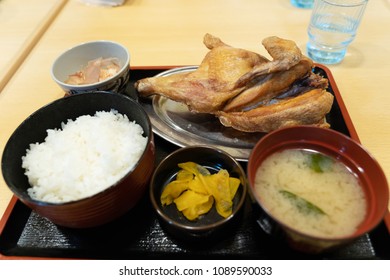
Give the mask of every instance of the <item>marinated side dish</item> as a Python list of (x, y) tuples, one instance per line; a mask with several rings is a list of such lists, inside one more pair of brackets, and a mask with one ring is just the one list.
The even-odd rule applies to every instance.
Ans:
[(126, 115), (123, 115), (114, 110), (108, 112), (98, 111), (93, 116), (85, 115), (61, 124), (61, 129), (48, 129), (44, 142), (31, 144), (22, 158), (22, 166), (31, 186), (28, 190), (30, 197), (37, 200), (56, 203), (78, 200), (95, 194), (109, 187), (128, 173), (136, 164), (146, 148), (148, 138), (143, 136), (143, 129), (139, 124), (129, 121)]
[(79, 71), (73, 74), (69, 75), (65, 83), (75, 85), (82, 85), (91, 84), (103, 81), (113, 76), (119, 72), (120, 68), (120, 63), (118, 58), (113, 57), (109, 58), (105, 58), (99, 57), (99, 58), (89, 61), (86, 66), (85, 66)]
[(177, 208), (187, 219), (192, 221), (209, 212), (213, 206), (215, 201), (215, 206), (218, 214), (225, 218), (231, 215), (233, 207), (233, 199), (240, 185), (240, 179), (231, 177), (226, 169), (220, 169), (217, 173), (213, 174), (205, 167), (193, 162), (185, 162), (177, 164), (181, 168), (176, 176), (176, 180), (170, 182), (164, 189), (161, 195), (160, 200), (163, 206), (175, 203)]
[(255, 190), (268, 213), (285, 224), (303, 233), (326, 238), (335, 238), (353, 234), (366, 215), (366, 202), (364, 192), (356, 176), (342, 163), (322, 153), (299, 149), (288, 149), (269, 155), (258, 168), (255, 179)]

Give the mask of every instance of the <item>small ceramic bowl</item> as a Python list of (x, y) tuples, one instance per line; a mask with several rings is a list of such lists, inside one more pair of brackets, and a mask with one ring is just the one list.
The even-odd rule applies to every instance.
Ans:
[[(388, 185), (384, 174), (378, 163), (367, 150), (354, 140), (334, 130), (315, 127), (313, 126), (296, 126), (277, 130), (266, 135), (256, 144), (249, 158), (248, 163), (247, 171), (251, 194), (262, 211), (260, 215), (266, 219), (263, 224), (268, 226), (262, 228), (269, 234), (280, 232), (283, 237), (291, 247), (297, 250), (308, 253), (318, 253), (344, 245), (371, 231), (381, 222), (387, 212), (389, 196)], [(366, 199), (366, 214), (364, 219), (353, 234), (336, 238), (329, 238), (319, 237), (304, 233), (287, 225), (282, 219), (277, 219), (270, 210), (264, 204), (265, 198), (256, 191), (255, 183), (256, 173), (259, 167), (265, 159), (273, 153), (285, 150), (286, 149), (301, 149), (319, 152), (331, 157), (344, 164), (353, 173), (360, 183)], [(273, 225), (272, 229), (269, 225)]]
[[(164, 229), (175, 237), (185, 240), (209, 240), (217, 236), (221, 236), (223, 230), (227, 235), (229, 232), (228, 228), (234, 227), (236, 221), (238, 221), (245, 201), (247, 190), (247, 182), (245, 172), (239, 163), (232, 157), (228, 154), (220, 150), (207, 146), (189, 146), (177, 150), (169, 155), (157, 166), (150, 183), (150, 198), (153, 206)], [(224, 218), (218, 214), (215, 208), (215, 203), (209, 212), (201, 216), (195, 221), (188, 221), (181, 212), (177, 210), (175, 203), (163, 207), (160, 201), (161, 194), (168, 183), (174, 180), (179, 170), (178, 164), (191, 161), (194, 162), (207, 168), (211, 174), (217, 173), (221, 169), (226, 169), (229, 173), (230, 177), (234, 177), (239, 179), (241, 183), (233, 200), (233, 207), (232, 214), (226, 218)]]
[[(2, 171), (5, 182), (13, 193), (25, 204), (42, 216), (47, 218), (57, 225), (73, 228), (86, 228), (98, 226), (109, 222), (121, 216), (135, 206), (145, 193), (148, 187), (150, 179), (154, 169), (155, 153), (154, 140), (150, 121), (146, 113), (140, 105), (131, 99), (121, 94), (102, 92), (92, 92), (83, 94), (72, 95), (55, 101), (39, 109), (19, 125), (9, 139), (5, 147), (2, 158)], [(98, 111), (109, 111), (114, 109), (128, 117), (130, 121), (134, 121), (142, 127), (147, 141), (146, 147), (140, 158), (133, 168), (113, 184), (104, 190), (94, 195), (74, 201), (61, 203), (52, 203), (39, 201), (31, 198), (26, 190), (31, 187), (22, 167), (22, 158), (26, 153), (26, 149), (30, 147), (30, 143), (42, 143), (47, 135), (46, 129), (60, 128), (62, 122), (84, 115), (93, 115)]]
[[(83, 93), (91, 91), (100, 91), (123, 92), (126, 88), (129, 79), (130, 71), (129, 67), (130, 59), (130, 55), (127, 49), (122, 45), (115, 42), (102, 40), (83, 43), (67, 50), (58, 57), (54, 62), (51, 69), (51, 75), (54, 81), (68, 94), (74, 94)], [(90, 61), (101, 57), (104, 58), (117, 58), (120, 63), (120, 69), (116, 74), (105, 80), (91, 84), (79, 85), (72, 85), (65, 82), (68, 78), (68, 76), (81, 70)]]

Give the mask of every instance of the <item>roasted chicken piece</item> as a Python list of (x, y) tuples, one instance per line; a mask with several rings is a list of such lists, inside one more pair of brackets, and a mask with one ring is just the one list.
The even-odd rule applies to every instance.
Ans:
[(261, 42), (272, 58), (272, 60), (254, 52), (229, 46), (216, 37), (206, 33), (204, 43), (210, 51), (206, 55), (196, 71), (142, 79), (135, 83), (135, 87), (141, 96), (148, 96), (158, 94), (187, 105), (191, 111), (214, 114), (218, 117), (223, 125), (247, 132), (267, 132), (281, 127), (299, 124), (311, 124), (323, 126), (328, 126), (324, 118), (331, 108), (333, 101), (333, 95), (324, 90), (327, 86), (327, 80), (312, 72), (313, 62), (308, 58), (304, 56), (293, 41), (272, 36), (265, 39)]
[(162, 95), (173, 100), (184, 103), (188, 106), (191, 111), (206, 113), (212, 113), (221, 109), (228, 100), (239, 94), (242, 89), (235, 88), (235, 84), (240, 77), (252, 70), (255, 65), (259, 65), (269, 60), (256, 53), (232, 47), (224, 43), (219, 39), (207, 33), (204, 38), (204, 43), (210, 50), (205, 57), (196, 71), (188, 73), (183, 73), (162, 77), (152, 77), (143, 79), (136, 82), (135, 86), (141, 96), (147, 96), (157, 94)]

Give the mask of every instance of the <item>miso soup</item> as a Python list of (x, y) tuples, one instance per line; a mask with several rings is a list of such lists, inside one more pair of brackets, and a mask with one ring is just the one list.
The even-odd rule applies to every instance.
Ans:
[(255, 184), (255, 190), (268, 213), (285, 224), (301, 232), (320, 237), (335, 238), (353, 234), (366, 215), (366, 202), (363, 190), (356, 175), (341, 162), (324, 154), (307, 150), (297, 149), (288, 149), (269, 155), (259, 167), (256, 173)]

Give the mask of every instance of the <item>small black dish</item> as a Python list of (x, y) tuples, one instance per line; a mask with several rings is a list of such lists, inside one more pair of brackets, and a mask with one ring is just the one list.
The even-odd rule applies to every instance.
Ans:
[[(150, 187), (150, 197), (153, 207), (158, 215), (160, 223), (165, 230), (174, 236), (181, 239), (193, 241), (211, 239), (217, 236), (221, 236), (222, 232), (227, 235), (232, 227), (239, 218), (245, 201), (247, 190), (247, 181), (245, 173), (240, 164), (231, 156), (225, 152), (209, 146), (190, 146), (188, 147), (180, 148), (169, 155), (157, 166), (151, 180)], [(233, 210), (231, 215), (226, 218), (224, 218), (217, 213), (214, 204), (211, 210), (194, 221), (187, 220), (182, 213), (178, 211), (174, 203), (168, 206), (162, 206), (160, 199), (163, 190), (168, 183), (174, 180), (179, 170), (178, 164), (191, 161), (207, 168), (212, 174), (217, 172), (221, 169), (226, 169), (229, 173), (230, 177), (234, 177), (240, 179), (241, 183), (233, 200)]]

